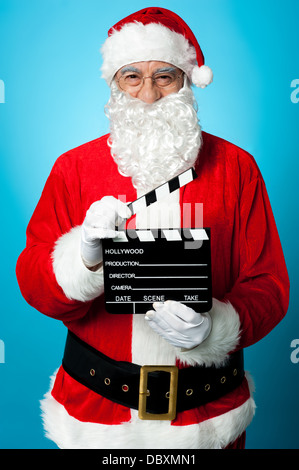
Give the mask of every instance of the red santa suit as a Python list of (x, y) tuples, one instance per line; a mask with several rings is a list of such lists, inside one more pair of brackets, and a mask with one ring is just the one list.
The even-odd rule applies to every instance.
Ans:
[[(219, 138), (203, 133), (203, 142), (195, 167), (198, 178), (169, 197), (173, 208), (173, 224), (195, 227), (198, 204), (203, 204), (204, 226), (210, 227), (212, 240), (211, 247), (213, 299), (211, 333), (205, 341), (192, 350), (184, 351), (171, 345), (152, 330), (144, 319), (144, 315), (113, 315), (106, 312), (104, 303), (102, 270), (92, 272), (83, 265), (80, 253), (81, 226), (90, 205), (106, 195), (133, 201), (138, 197), (130, 179), (120, 175), (110, 153), (107, 143), (107, 135), (67, 152), (56, 161), (27, 230), (27, 244), (17, 262), (17, 277), (22, 294), (29, 304), (44, 314), (61, 321), (73, 333), (97, 350), (118, 361), (127, 361), (139, 364), (177, 364), (180, 369), (192, 365), (220, 366), (232, 351), (248, 347), (268, 334), (285, 315), (288, 304), (289, 281), (278, 235), (263, 179), (254, 159), (245, 151)], [(255, 408), (250, 381), (247, 376), (237, 388), (221, 398), (196, 408), (178, 413), (173, 421), (145, 421), (138, 418), (136, 410), (112, 402), (79, 383), (60, 366), (42, 403), (43, 418), (47, 435), (62, 448), (224, 448), (237, 439), (251, 422)], [(155, 203), (152, 225), (158, 222), (159, 203)], [(182, 208), (188, 206), (190, 211), (186, 221)]]

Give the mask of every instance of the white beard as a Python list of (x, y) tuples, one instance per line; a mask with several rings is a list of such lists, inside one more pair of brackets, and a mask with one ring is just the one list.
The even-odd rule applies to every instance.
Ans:
[(186, 85), (177, 93), (170, 94), (152, 104), (148, 104), (118, 90), (114, 82), (111, 87), (111, 97), (105, 109), (110, 122), (110, 137), (108, 143), (111, 148), (111, 154), (118, 166), (119, 173), (124, 176), (131, 177), (133, 186), (137, 189), (139, 194), (144, 193), (156, 187), (194, 165), (201, 146), (201, 132), (195, 107), (196, 103), (192, 90)]

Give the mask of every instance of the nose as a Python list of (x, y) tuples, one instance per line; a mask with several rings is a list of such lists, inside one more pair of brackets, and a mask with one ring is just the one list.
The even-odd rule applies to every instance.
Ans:
[(140, 90), (137, 95), (138, 98), (146, 103), (150, 104), (160, 99), (161, 97), (161, 93), (158, 87), (155, 86), (151, 77), (144, 77), (144, 80), (142, 88)]

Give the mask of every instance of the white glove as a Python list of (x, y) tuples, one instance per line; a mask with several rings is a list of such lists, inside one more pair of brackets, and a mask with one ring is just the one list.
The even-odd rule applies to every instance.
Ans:
[(94, 267), (102, 262), (102, 246), (101, 239), (106, 238), (114, 238), (117, 234), (116, 227), (120, 226), (123, 221), (132, 215), (130, 210), (125, 203), (111, 196), (105, 196), (100, 200), (93, 203), (88, 210), (84, 221), (82, 225), (81, 236), (81, 255), (85, 265), (88, 267)]
[(148, 322), (150, 327), (171, 344), (174, 346), (186, 349), (191, 349), (197, 346), (205, 340), (210, 333), (212, 324), (210, 316), (208, 313), (201, 314), (196, 312), (191, 308), (177, 301), (168, 300), (164, 303), (157, 302), (153, 304), (154, 310), (147, 311), (145, 318)]

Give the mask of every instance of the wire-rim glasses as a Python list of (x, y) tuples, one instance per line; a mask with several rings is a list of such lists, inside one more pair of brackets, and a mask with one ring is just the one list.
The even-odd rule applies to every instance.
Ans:
[(127, 72), (120, 76), (116, 81), (118, 84), (120, 89), (124, 91), (132, 90), (137, 91), (143, 87), (145, 79), (151, 79), (154, 86), (165, 89), (170, 89), (176, 86), (176, 82), (183, 76), (183, 72), (177, 73), (166, 73), (158, 72), (150, 76), (144, 76), (136, 72)]

